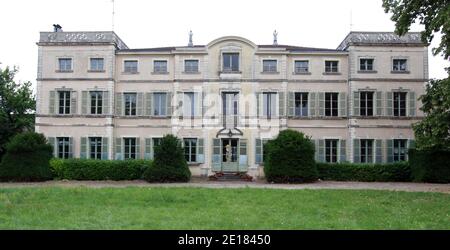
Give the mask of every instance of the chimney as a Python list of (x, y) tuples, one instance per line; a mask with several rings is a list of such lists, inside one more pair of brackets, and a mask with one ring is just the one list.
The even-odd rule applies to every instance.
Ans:
[(61, 26), (58, 24), (53, 24), (54, 30), (54, 32), (62, 32), (63, 31)]

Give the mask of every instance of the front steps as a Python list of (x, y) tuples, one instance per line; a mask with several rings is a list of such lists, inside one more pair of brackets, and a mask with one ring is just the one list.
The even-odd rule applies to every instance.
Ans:
[(211, 181), (249, 181), (249, 182), (253, 181), (253, 177), (249, 175), (246, 173), (238, 173), (240, 172), (235, 173), (231, 172), (232, 173), (226, 172), (217, 172), (212, 175), (211, 175), (207, 178)]

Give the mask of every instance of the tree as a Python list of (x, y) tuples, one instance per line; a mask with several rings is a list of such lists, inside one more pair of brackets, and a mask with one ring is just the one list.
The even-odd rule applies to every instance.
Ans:
[(419, 23), (425, 25), (425, 30), (421, 32), (421, 38), (424, 43), (431, 43), (436, 32), (440, 32), (442, 36), (440, 44), (437, 48), (433, 48), (433, 54), (435, 55), (442, 54), (446, 60), (450, 55), (450, 5), (449, 0), (383, 0), (383, 6), (386, 13), (390, 12), (393, 14), (391, 18), (396, 24), (395, 32), (400, 36), (409, 31), (411, 24), (415, 23), (417, 19), (419, 19)]
[(6, 143), (15, 135), (24, 131), (25, 130), (34, 130), (34, 115), (32, 114), (35, 109), (35, 99), (31, 87), (31, 82), (26, 82), (22, 84), (14, 82), (14, 76), (19, 71), (15, 68), (11, 70), (7, 66), (4, 70), (0, 68), (0, 159), (4, 155)]

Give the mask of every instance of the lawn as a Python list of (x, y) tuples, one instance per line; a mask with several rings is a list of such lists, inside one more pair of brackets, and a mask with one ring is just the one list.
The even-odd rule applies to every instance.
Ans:
[(40, 188), (8, 188), (0, 189), (0, 229), (450, 229), (450, 195), (438, 193), (419, 193), (359, 190), (287, 190), (243, 188), (237, 189), (177, 188), (82, 188), (44, 187)]

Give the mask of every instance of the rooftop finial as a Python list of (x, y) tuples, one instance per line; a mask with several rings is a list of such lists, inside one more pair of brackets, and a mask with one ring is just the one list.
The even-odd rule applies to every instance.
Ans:
[(62, 32), (62, 27), (58, 24), (53, 24), (54, 30), (54, 32)]
[(192, 41), (193, 34), (192, 30), (190, 30), (189, 35), (189, 41), (188, 46), (191, 47), (193, 46), (193, 39)]
[(278, 31), (274, 30), (273, 35), (273, 45), (278, 45), (277, 38), (278, 33), (276, 32)]

